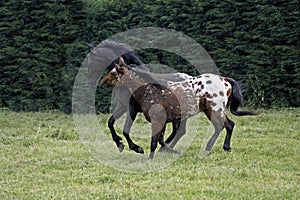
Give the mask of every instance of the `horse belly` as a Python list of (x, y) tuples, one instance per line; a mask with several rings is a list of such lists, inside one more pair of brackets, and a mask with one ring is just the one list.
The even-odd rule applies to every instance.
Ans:
[(199, 102), (198, 98), (195, 98), (195, 95), (191, 92), (187, 92), (182, 95), (179, 95), (177, 96), (179, 100), (180, 106), (181, 118), (184, 119), (188, 118), (195, 115), (199, 113)]
[[(173, 93), (168, 90), (161, 90), (153, 87), (151, 91), (146, 90), (144, 94), (141, 99), (139, 99), (140, 104), (142, 108), (144, 116), (149, 122), (151, 121), (151, 117), (155, 117), (156, 118), (162, 115), (164, 115), (166, 119), (167, 122), (172, 121), (176, 119), (180, 119), (181, 115), (180, 110), (180, 106), (178, 101), (176, 97)], [(153, 115), (157, 115), (158, 116), (153, 116)]]

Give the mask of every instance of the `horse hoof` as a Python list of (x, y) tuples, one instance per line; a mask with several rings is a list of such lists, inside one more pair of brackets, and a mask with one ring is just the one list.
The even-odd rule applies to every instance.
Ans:
[(139, 147), (136, 147), (132, 149), (137, 153), (144, 154), (144, 152), (143, 148)]
[(223, 147), (224, 150), (228, 152), (231, 152), (231, 148), (229, 147)]
[(144, 152), (143, 148), (139, 147), (138, 149), (138, 153), (143, 154), (144, 154)]
[(154, 156), (154, 153), (151, 152), (148, 158), (148, 160), (153, 160)]
[(161, 147), (158, 151), (158, 153), (162, 153), (166, 152), (166, 149), (163, 147)]
[(167, 149), (165, 147), (161, 147), (157, 152), (159, 153), (163, 153), (167, 152)]
[(122, 152), (124, 149), (125, 145), (122, 143), (121, 142), (118, 146), (119, 151)]
[(201, 160), (202, 159), (209, 155), (210, 153), (210, 151), (209, 150), (205, 150), (201, 152), (200, 155)]
[(173, 150), (175, 151), (170, 153), (172, 153), (180, 155), (182, 154), (181, 151), (175, 150)]
[(161, 147), (158, 152), (161, 153), (165, 152), (175, 154), (181, 154), (181, 152), (173, 149), (171, 147), (165, 146), (166, 147)]
[(174, 148), (168, 147), (167, 148), (167, 152), (174, 154), (181, 154), (181, 152), (177, 150), (172, 149)]

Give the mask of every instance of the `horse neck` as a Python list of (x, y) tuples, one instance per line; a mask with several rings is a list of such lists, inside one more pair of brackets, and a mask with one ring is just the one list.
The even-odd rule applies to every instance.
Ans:
[(133, 92), (141, 86), (146, 84), (146, 82), (139, 77), (136, 73), (130, 70), (127, 73), (122, 76), (120, 81), (119, 82), (119, 86), (125, 86), (132, 92)]

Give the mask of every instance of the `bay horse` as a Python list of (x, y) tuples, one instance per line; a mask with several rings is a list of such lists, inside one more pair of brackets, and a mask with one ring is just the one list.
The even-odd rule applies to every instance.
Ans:
[[(128, 65), (133, 64), (136, 68), (141, 69), (145, 71), (150, 71), (147, 67), (141, 60), (137, 55), (135, 51), (129, 46), (125, 44), (112, 41), (104, 41), (96, 46), (92, 44), (88, 44), (90, 52), (88, 56), (88, 79), (91, 86), (97, 86), (97, 82), (100, 77), (106, 69), (112, 70), (107, 75), (103, 77), (101, 83), (109, 83), (110, 85), (114, 85), (113, 80), (117, 77), (117, 73), (113, 70), (115, 66), (115, 63)], [(127, 87), (119, 86), (114, 88), (112, 95), (113, 96), (114, 104), (112, 116), (108, 119), (108, 126), (110, 130), (112, 137), (118, 148), (121, 153), (124, 149), (124, 145), (121, 137), (117, 135), (114, 125), (115, 121), (119, 119), (122, 115), (128, 111), (128, 104), (131, 94)], [(166, 141), (167, 143), (171, 143), (171, 147), (174, 147), (176, 143), (171, 142), (174, 138), (177, 132), (182, 132), (183, 135), (186, 131), (186, 120), (181, 122), (176, 122), (172, 123), (172, 133)], [(192, 77), (188, 75), (183, 73), (161, 74), (156, 74), (152, 73), (152, 76), (162, 80), (180, 81)], [(129, 147), (139, 153), (143, 153), (144, 152), (142, 148), (136, 148), (131, 146)]]
[[(237, 81), (228, 77), (223, 77), (213, 74), (203, 74), (199, 76), (190, 78), (179, 82), (168, 81), (166, 85), (161, 85), (156, 78), (152, 76), (149, 72), (131, 66), (123, 65), (116, 65), (116, 70), (118, 74), (117, 86), (126, 86), (132, 93), (129, 103), (129, 109), (126, 118), (123, 133), (126, 137), (129, 146), (136, 148), (141, 148), (132, 141), (129, 135), (130, 129), (135, 119), (138, 112), (143, 112), (147, 121), (151, 123), (152, 132), (149, 159), (153, 159), (158, 143), (163, 147), (169, 147), (163, 140), (163, 135), (166, 127), (166, 123), (171, 122), (176, 122), (187, 119), (203, 111), (214, 127), (214, 133), (208, 142), (205, 148), (206, 152), (209, 153), (220, 133), (225, 127), (226, 135), (223, 147), (223, 150), (230, 151), (230, 141), (235, 123), (227, 117), (225, 110), (229, 105), (231, 113), (237, 116), (250, 115), (256, 115), (257, 113), (253, 111), (237, 111), (243, 100), (242, 95), (241, 88)], [(182, 135), (176, 133), (175, 138), (179, 139)]]

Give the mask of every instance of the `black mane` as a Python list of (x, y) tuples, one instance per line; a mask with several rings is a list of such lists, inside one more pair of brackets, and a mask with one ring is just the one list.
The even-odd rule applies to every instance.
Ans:
[[(123, 43), (118, 43), (113, 41), (107, 40), (105, 40), (99, 44), (93, 49), (96, 50), (96, 51), (102, 49), (109, 49), (113, 51), (115, 55), (115, 57), (119, 57), (121, 56), (126, 64), (134, 64), (138, 66), (142, 66), (145, 68), (144, 64), (138, 56), (136, 52), (128, 45)], [(114, 62), (120, 63), (119, 60), (119, 58), (116, 58), (108, 67), (109, 70), (111, 70), (115, 67), (113, 63)]]
[(137, 76), (142, 79), (145, 83), (151, 83), (157, 85), (162, 85), (166, 86), (168, 81), (168, 80), (161, 77), (156, 74), (153, 73), (148, 70), (143, 68), (133, 67), (131, 66), (130, 70), (132, 70), (136, 75)]

